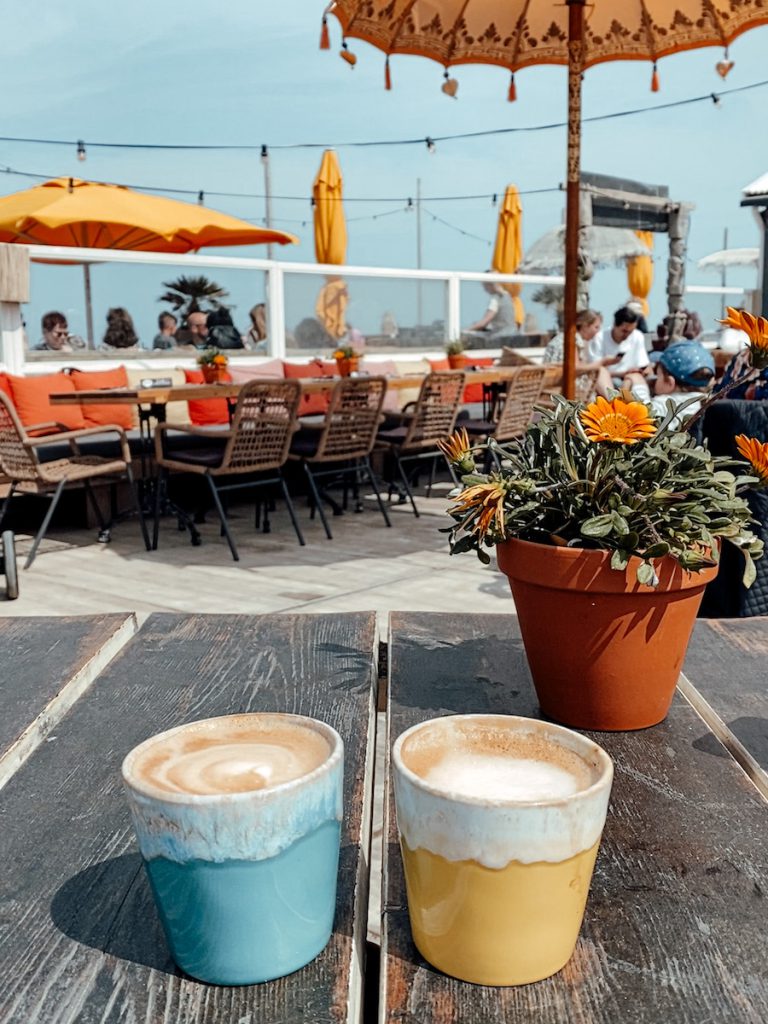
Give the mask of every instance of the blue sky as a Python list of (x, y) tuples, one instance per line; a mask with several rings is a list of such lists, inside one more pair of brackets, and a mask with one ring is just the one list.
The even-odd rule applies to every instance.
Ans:
[[(508, 77), (501, 69), (473, 67), (455, 69), (460, 86), (456, 101), (441, 94), (442, 67), (418, 58), (392, 58), (393, 91), (383, 91), (383, 56), (365, 44), (349, 41), (359, 60), (353, 71), (338, 56), (340, 30), (331, 17), (332, 51), (317, 49), (324, 0), (292, 0), (281, 5), (258, 0), (234, 0), (206, 9), (175, 0), (138, 0), (112, 8), (87, 0), (44, 6), (0, 0), (0, 19), (14, 31), (0, 66), (0, 135), (145, 143), (245, 143), (277, 145), (393, 139), (537, 124), (564, 119), (566, 71), (558, 67), (533, 68), (517, 74), (518, 103), (506, 103)], [(584, 126), (583, 169), (669, 185), (671, 196), (695, 203), (688, 253), (693, 260), (720, 247), (726, 226), (731, 246), (757, 245), (758, 235), (751, 213), (739, 207), (741, 188), (768, 169), (768, 139), (764, 116), (768, 87), (712, 102)], [(415, 217), (399, 211), (420, 177), (425, 197), (499, 192), (511, 181), (523, 190), (556, 186), (565, 178), (565, 130), (441, 143), (431, 156), (423, 146), (339, 150), (347, 197), (389, 197), (395, 201), (348, 203), (349, 231), (348, 262), (368, 265), (415, 266)], [(258, 153), (185, 153), (89, 149), (86, 163), (77, 162), (74, 149), (0, 142), (0, 165), (52, 176), (72, 174), (102, 180), (193, 190), (262, 193), (263, 179)], [(624, 62), (591, 68), (584, 81), (584, 114), (588, 116), (682, 99), (763, 79), (768, 27), (744, 34), (730, 49), (735, 66), (724, 84), (713, 69), (722, 52), (711, 48), (678, 55), (660, 62), (661, 92), (650, 93), (651, 68), (645, 62)], [(490, 245), (430, 219), (432, 213), (467, 233), (492, 242), (497, 214), (488, 200), (441, 202), (424, 202), (424, 265), (431, 268), (483, 270), (490, 263)], [(275, 223), (302, 236), (302, 245), (280, 252), (286, 258), (313, 261), (309, 197), (320, 150), (271, 149), (273, 192), (302, 199), (274, 201)], [(97, 288), (97, 323), (107, 302), (128, 305), (146, 335), (157, 312), (157, 273), (152, 280), (106, 273)], [(30, 321), (68, 296), (74, 326), (79, 319), (76, 271), (58, 269), (37, 271)], [(563, 198), (557, 193), (524, 198), (524, 238), (529, 244), (562, 219)], [(627, 297), (623, 273), (603, 270), (595, 280), (592, 302), (608, 312)], [(263, 219), (264, 200), (208, 197), (207, 203), (247, 219)], [(663, 316), (665, 261), (658, 264), (651, 319)], [(0, 194), (33, 185), (20, 176), (0, 173)], [(237, 321), (244, 327), (249, 295), (236, 283)], [(689, 265), (689, 282), (718, 283)], [(706, 321), (718, 312), (716, 303), (698, 303)], [(752, 284), (753, 272), (733, 273), (732, 283)]]

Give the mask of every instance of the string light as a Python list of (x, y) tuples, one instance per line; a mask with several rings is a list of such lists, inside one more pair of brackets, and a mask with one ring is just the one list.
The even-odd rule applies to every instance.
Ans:
[(81, 162), (85, 162), (87, 154), (85, 144), (83, 140), (78, 140), (77, 145), (77, 159)]
[(712, 102), (715, 107), (721, 107), (721, 99), (719, 95), (713, 92), (711, 95)]
[(269, 157), (268, 148), (266, 144), (262, 144), (261, 148), (260, 157), (262, 163), (267, 164)]
[(204, 190), (199, 190), (197, 199), (198, 205), (203, 206), (204, 204)]
[(426, 147), (429, 154), (432, 155), (436, 152), (436, 148), (435, 143), (431, 137), (427, 137), (424, 141), (425, 141)]

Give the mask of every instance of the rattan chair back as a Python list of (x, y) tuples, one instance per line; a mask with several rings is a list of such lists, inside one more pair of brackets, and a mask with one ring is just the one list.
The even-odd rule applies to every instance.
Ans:
[(20, 421), (10, 398), (0, 391), (0, 469), (11, 481), (37, 481), (40, 475), (38, 469), (39, 463), (35, 451), (26, 446), (26, 432)]
[(244, 473), (264, 471), (277, 468), (285, 464), (293, 435), (296, 430), (300, 397), (300, 384), (298, 380), (254, 381), (244, 384), (239, 394), (231, 425), (231, 436), (225, 447), (222, 464), (211, 473)]
[(546, 367), (526, 366), (517, 369), (506, 381), (506, 394), (500, 414), (492, 435), (498, 441), (507, 441), (522, 436), (530, 422), (537, 402), (541, 393), (546, 373)]
[(373, 447), (381, 417), (381, 411), (387, 387), (386, 377), (342, 378), (334, 387), (316, 452), (309, 461), (330, 461), (362, 458), (368, 455)]
[(577, 374), (575, 380), (575, 399), (586, 404), (595, 400), (597, 380), (600, 372), (599, 368), (595, 368)]
[(453, 431), (466, 381), (466, 374), (454, 371), (429, 373), (422, 384), (416, 406), (409, 424), (407, 433), (401, 446), (402, 450), (432, 447), (436, 441), (445, 437)]

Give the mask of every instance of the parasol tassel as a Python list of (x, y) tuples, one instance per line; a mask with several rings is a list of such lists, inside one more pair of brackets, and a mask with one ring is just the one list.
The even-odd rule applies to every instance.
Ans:
[(327, 18), (324, 16), (322, 20), (322, 27), (321, 31), (320, 44), (319, 48), (322, 50), (330, 50), (330, 37), (327, 22)]
[(651, 82), (651, 92), (658, 92), (660, 88), (659, 78), (656, 63), (654, 62), (653, 66), (653, 70)]
[(387, 55), (385, 63), (385, 90), (390, 92), (392, 88), (389, 58)]
[(357, 61), (356, 55), (350, 52), (348, 49), (346, 41), (342, 42), (342, 49), (340, 53), (341, 58), (345, 60), (351, 67), (354, 67)]
[(508, 102), (515, 102), (517, 98), (516, 88), (515, 81), (514, 73), (511, 75), (507, 98)]

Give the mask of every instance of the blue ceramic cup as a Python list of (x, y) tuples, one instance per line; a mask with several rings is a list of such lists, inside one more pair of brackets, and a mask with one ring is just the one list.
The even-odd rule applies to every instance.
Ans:
[(338, 732), (321, 722), (301, 716), (264, 713), (229, 716), (192, 723), (152, 737), (131, 751), (123, 762), (122, 773), (137, 839), (173, 959), (184, 972), (205, 982), (230, 985), (251, 984), (284, 976), (306, 965), (322, 951), (331, 936), (334, 915), (342, 814), (343, 744)]

